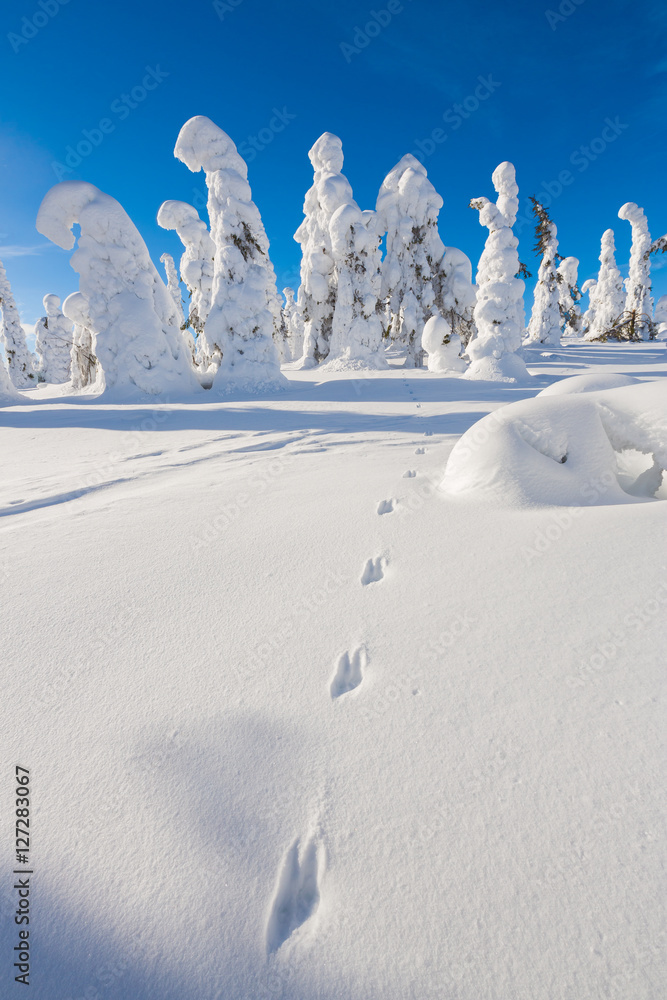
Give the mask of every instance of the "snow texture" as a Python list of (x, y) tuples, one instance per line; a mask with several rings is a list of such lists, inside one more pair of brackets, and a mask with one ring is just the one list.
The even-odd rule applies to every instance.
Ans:
[(642, 341), (650, 340), (653, 305), (650, 273), (651, 261), (649, 254), (652, 242), (645, 213), (636, 203), (629, 202), (622, 206), (618, 213), (619, 218), (629, 222), (632, 228), (632, 240), (628, 278), (625, 281), (626, 296), (625, 305), (626, 314), (635, 313), (636, 319), (635, 331)]
[(307, 367), (320, 362), (329, 355), (337, 295), (338, 278), (333, 250), (330, 223), (336, 211), (343, 206), (354, 204), (352, 188), (342, 172), (343, 162), (342, 141), (332, 133), (324, 133), (311, 148), (309, 156), (314, 172), (313, 184), (306, 194), (303, 209), (305, 218), (293, 238), (300, 244), (302, 253), (301, 274), (298, 302), (304, 322), (304, 350), (302, 364)]
[(625, 307), (625, 297), (623, 279), (615, 261), (615, 244), (613, 230), (609, 229), (604, 232), (601, 240), (600, 265), (597, 281), (584, 283), (589, 286), (589, 307), (584, 318), (586, 330), (584, 339), (590, 341), (596, 340), (609, 331), (622, 317)]
[(428, 370), (431, 372), (459, 374), (465, 371), (467, 363), (460, 357), (461, 347), (461, 340), (451, 329), (451, 325), (439, 315), (431, 317), (426, 323), (423, 333), (422, 340), (423, 349), (428, 353)]
[(60, 298), (54, 294), (47, 294), (42, 301), (47, 315), (43, 317), (35, 324), (36, 350), (39, 361), (38, 372), (46, 383), (63, 384), (69, 381), (71, 376), (71, 356), (73, 341), (72, 324), (62, 312)]
[(259, 212), (252, 199), (246, 164), (231, 138), (208, 118), (197, 115), (182, 127), (174, 153), (193, 173), (204, 169), (208, 191), (208, 211), (215, 254), (211, 307), (204, 328), (207, 344), (223, 356), (213, 382), (213, 392), (225, 394), (236, 389), (253, 392), (269, 385), (280, 390), (286, 383), (280, 372), (278, 352), (274, 340), (280, 329), (280, 308), (274, 270), (269, 257), (269, 245)]
[(495, 205), (485, 197), (472, 200), (471, 206), (479, 211), (480, 224), (488, 228), (489, 234), (478, 266), (476, 301), (474, 315), (476, 334), (468, 345), (467, 351), (472, 363), (464, 377), (471, 379), (514, 382), (526, 378), (528, 374), (523, 361), (516, 353), (520, 350), (524, 325), (523, 294), (524, 282), (516, 276), (520, 266), (517, 250), (518, 242), (512, 230), (518, 210), (518, 187), (516, 183), (514, 165), (503, 161), (492, 174), (493, 185), (498, 195)]
[(97, 360), (93, 352), (93, 335), (91, 329), (91, 323), (87, 301), (81, 292), (74, 292), (67, 297), (63, 304), (63, 313), (73, 325), (73, 339), (71, 351), (71, 379), (73, 391), (79, 391), (95, 384), (98, 373)]
[[(590, 386), (575, 386), (573, 391), (541, 396), (512, 404), (495, 411), (466, 432), (451, 452), (441, 486), (450, 495), (490, 499), (512, 506), (538, 505), (573, 506), (643, 502), (654, 498), (667, 468), (667, 389), (660, 381), (593, 391)], [(619, 475), (619, 456), (629, 449), (650, 457), (649, 475), (628, 486)]]
[(35, 376), (36, 360), (28, 349), (25, 335), (4, 265), (0, 260), (0, 310), (2, 314), (2, 338), (10, 379), (14, 386), (20, 389), (32, 387), (38, 382)]
[(154, 266), (142, 237), (120, 204), (91, 184), (80, 181), (65, 181), (52, 188), (44, 198), (37, 217), (37, 230), (65, 249), (71, 249), (76, 243), (72, 228), (77, 222), (82, 229), (71, 264), (80, 277), (80, 291), (85, 295), (94, 339), (93, 348), (100, 366), (100, 381), (106, 396), (121, 400), (139, 395), (188, 394), (200, 389), (187, 353), (172, 298)]
[(205, 324), (209, 314), (212, 296), (215, 246), (207, 227), (193, 206), (185, 202), (170, 200), (162, 204), (157, 217), (158, 224), (163, 228), (176, 231), (185, 248), (180, 261), (180, 275), (190, 294), (190, 302), (188, 319), (190, 328), (194, 331), (197, 363), (206, 372), (213, 363), (215, 371), (219, 365), (220, 352), (207, 343), (205, 335)]

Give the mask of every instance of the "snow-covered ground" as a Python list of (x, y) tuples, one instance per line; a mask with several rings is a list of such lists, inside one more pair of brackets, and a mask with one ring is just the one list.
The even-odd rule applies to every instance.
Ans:
[[(33, 791), (33, 993), (42, 1000), (245, 1000), (276, 997), (291, 1000), (658, 1000), (664, 996), (664, 865), (659, 696), (665, 659), (667, 568), (665, 504), (592, 485), (600, 500), (580, 507), (538, 505), (441, 491), (447, 456), (463, 433), (493, 409), (531, 397), (560, 378), (587, 373), (626, 373), (646, 381), (667, 375), (665, 345), (591, 346), (526, 349), (531, 387), (449, 378), (422, 370), (333, 373), (289, 370), (289, 389), (272, 397), (116, 406), (44, 386), (26, 393), (30, 403), (0, 409), (3, 661), (2, 760), (31, 768)], [(3, 937), (12, 938), (15, 895), (6, 884), (0, 902)], [(8, 818), (2, 843), (8, 870), (13, 842)]]

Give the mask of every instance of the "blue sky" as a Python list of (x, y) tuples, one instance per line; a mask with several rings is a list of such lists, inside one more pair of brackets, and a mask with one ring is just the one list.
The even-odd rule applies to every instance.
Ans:
[[(653, 237), (667, 232), (667, 206), (664, 189), (667, 6), (656, 0), (553, 0), (552, 5), (521, 0), (508, 6), (481, 0), (397, 0), (277, 3), (260, 0), (191, 0), (187, 4), (153, 0), (18, 0), (5, 12), (0, 71), (3, 99), (0, 108), (0, 249), (25, 323), (33, 323), (42, 313), (41, 297), (52, 291), (64, 297), (77, 288), (78, 278), (69, 265), (69, 254), (48, 244), (33, 227), (42, 196), (58, 179), (85, 178), (119, 200), (141, 231), (156, 262), (165, 250), (178, 258), (182, 249), (176, 234), (161, 230), (154, 219), (161, 202), (172, 197), (204, 205), (205, 181), (172, 157), (180, 125), (195, 114), (207, 115), (232, 136), (247, 157), (253, 194), (265, 222), (280, 286), (298, 283), (299, 248), (292, 238), (302, 218), (303, 197), (313, 178), (307, 152), (322, 131), (336, 132), (343, 140), (346, 173), (362, 208), (372, 208), (383, 178), (405, 152), (419, 152), (444, 203), (439, 228), (445, 244), (460, 247), (476, 266), (486, 236), (468, 205), (470, 197), (493, 196), (491, 173), (499, 162), (510, 159), (516, 166), (523, 214), (530, 194), (550, 193), (563, 254), (580, 258), (580, 282), (596, 274), (600, 235), (609, 226), (616, 232), (619, 265), (628, 264), (630, 226), (616, 217), (620, 205), (631, 200), (645, 207)], [(535, 273), (532, 227), (524, 223), (519, 232), (521, 257)], [(653, 275), (655, 297), (667, 292), (667, 268), (658, 257)], [(86, 155), (66, 161), (69, 147)]]

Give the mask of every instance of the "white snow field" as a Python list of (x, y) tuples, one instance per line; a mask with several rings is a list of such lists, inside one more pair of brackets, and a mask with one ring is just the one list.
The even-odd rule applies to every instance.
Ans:
[[(650, 457), (665, 446), (667, 352), (664, 343), (598, 346), (580, 341), (552, 349), (525, 348), (530, 383), (474, 381), (414, 369), (329, 373), (283, 365), (288, 387), (277, 394), (121, 404), (42, 385), (0, 410), (3, 678), (1, 743), (6, 782), (15, 763), (30, 769), (33, 801), (33, 995), (41, 1000), (631, 1000), (662, 1000), (664, 994), (664, 760), (660, 747), (667, 599), (667, 489)], [(446, 459), (466, 431), (470, 469), (479, 469), (487, 434), (474, 423), (515, 403), (524, 449), (507, 446), (494, 488), (450, 490)], [(592, 426), (604, 407), (641, 432), (626, 441)], [(6, 878), (0, 896), (3, 937), (13, 943), (15, 894)], [(6, 872), (13, 868), (13, 833), (7, 820), (2, 846)], [(536, 393), (575, 374), (596, 377), (549, 394)], [(535, 461), (550, 469), (539, 495), (532, 488)], [(561, 464), (554, 441), (574, 457)]]

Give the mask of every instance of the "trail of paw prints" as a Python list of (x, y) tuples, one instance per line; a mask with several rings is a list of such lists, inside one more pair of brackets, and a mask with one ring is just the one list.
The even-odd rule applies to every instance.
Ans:
[(393, 512), (398, 501), (396, 498), (391, 498), (386, 500), (380, 501), (377, 508), (377, 515), (384, 515)]
[(363, 587), (381, 581), (384, 577), (384, 571), (387, 565), (388, 561), (385, 556), (380, 556), (368, 559), (364, 567), (360, 581)]
[(333, 700), (356, 689), (362, 682), (364, 672), (369, 664), (369, 658), (365, 647), (361, 646), (352, 653), (346, 652), (339, 658), (334, 676), (330, 685), (330, 693)]
[(282, 863), (272, 903), (266, 930), (266, 945), (269, 956), (275, 952), (303, 925), (316, 913), (320, 900), (319, 884), (322, 877), (324, 866), (324, 857), (322, 844), (316, 835), (312, 834), (302, 843), (298, 836), (290, 847)]

